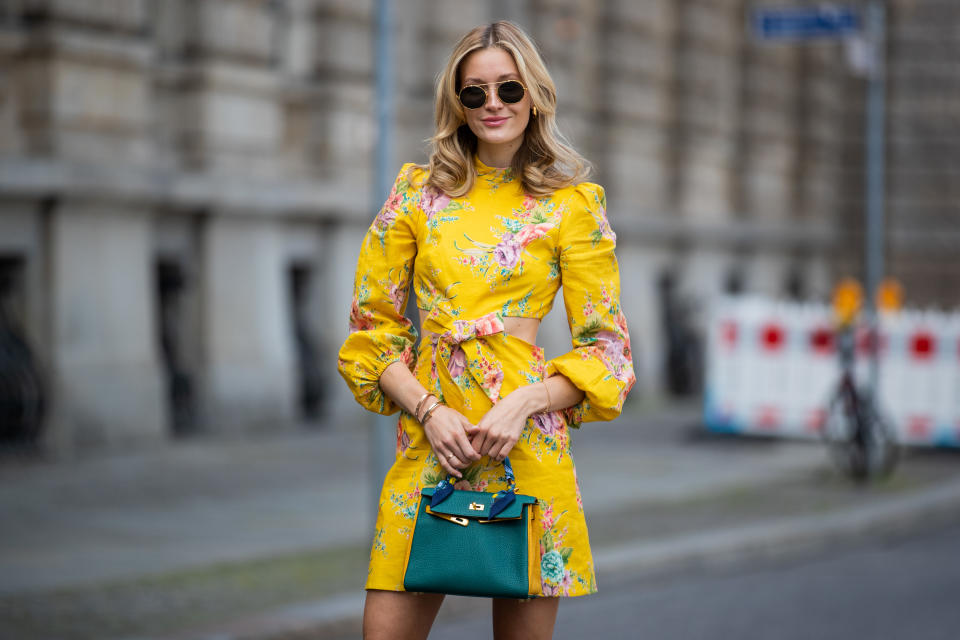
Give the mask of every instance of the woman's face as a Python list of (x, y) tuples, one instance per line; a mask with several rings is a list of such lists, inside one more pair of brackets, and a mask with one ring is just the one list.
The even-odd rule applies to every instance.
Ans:
[(525, 92), (523, 99), (516, 103), (509, 104), (502, 102), (497, 94), (497, 86), (491, 84), (507, 80), (522, 80), (512, 56), (505, 50), (495, 47), (475, 51), (466, 57), (461, 65), (460, 80), (460, 88), (467, 85), (481, 85), (487, 91), (487, 98), (484, 105), (475, 109), (463, 109), (468, 127), (478, 137), (478, 145), (496, 148), (500, 151), (510, 150), (511, 156), (520, 146), (530, 117), (531, 103), (529, 92)]

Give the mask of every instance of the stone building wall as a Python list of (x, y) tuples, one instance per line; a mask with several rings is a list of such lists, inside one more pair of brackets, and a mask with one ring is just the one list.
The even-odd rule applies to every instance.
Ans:
[[(335, 371), (334, 356), (344, 336), (358, 243), (379, 205), (370, 197), (374, 147), (374, 2), (365, 0), (10, 0), (0, 4), (0, 267), (14, 284), (4, 295), (41, 362), (51, 392), (43, 440), (61, 452), (156, 442), (192, 432), (247, 433), (311, 422), (345, 425), (364, 420)], [(857, 174), (863, 84), (846, 73), (838, 44), (791, 46), (758, 44), (745, 32), (744, 1), (696, 0), (523, 0), (397, 0), (394, 13), (394, 165), (425, 159), (432, 123), (432, 85), (452, 44), (470, 26), (505, 17), (523, 24), (540, 44), (559, 89), (561, 126), (596, 166), (595, 180), (605, 185), (624, 278), (624, 306), (631, 325), (638, 375), (637, 398), (695, 390), (695, 381), (665, 374), (666, 363), (697, 354), (671, 352), (670, 331), (700, 329), (709, 300), (723, 291), (756, 291), (779, 296), (826, 297), (839, 257), (860, 196)], [(548, 318), (540, 335), (549, 355), (568, 348), (561, 310)], [(892, 229), (910, 228), (899, 190), (891, 197)], [(902, 0), (893, 20), (929, 20), (928, 13)], [(929, 104), (904, 124), (918, 146)], [(897, 97), (903, 72), (893, 73), (894, 114), (915, 103)], [(912, 274), (926, 264), (900, 252), (894, 260)]]
[(960, 306), (960, 134), (960, 4), (946, 0), (911, 1), (899, 0), (890, 7), (888, 118), (887, 210), (888, 220), (888, 270), (904, 281), (906, 298), (914, 305), (953, 308)]

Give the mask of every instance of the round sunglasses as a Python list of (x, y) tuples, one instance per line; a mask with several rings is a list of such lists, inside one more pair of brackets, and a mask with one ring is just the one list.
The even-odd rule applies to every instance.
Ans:
[(524, 97), (526, 90), (525, 86), (517, 80), (508, 80), (484, 85), (469, 85), (462, 87), (458, 94), (459, 102), (467, 109), (476, 109), (481, 107), (486, 103), (488, 95), (485, 86), (497, 86), (497, 95), (502, 102), (508, 104), (514, 104), (520, 102)]

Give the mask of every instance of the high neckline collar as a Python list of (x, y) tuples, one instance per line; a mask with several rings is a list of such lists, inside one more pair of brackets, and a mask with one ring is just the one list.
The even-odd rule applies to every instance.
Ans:
[(495, 179), (503, 181), (509, 181), (513, 179), (514, 172), (512, 167), (499, 168), (489, 166), (482, 162), (477, 154), (473, 154), (474, 166), (478, 176), (484, 177), (488, 179)]

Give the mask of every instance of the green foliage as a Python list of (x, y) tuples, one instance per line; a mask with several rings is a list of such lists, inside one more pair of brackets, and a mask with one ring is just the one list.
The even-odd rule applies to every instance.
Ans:
[(431, 469), (424, 472), (422, 479), (423, 486), (433, 487), (446, 477), (446, 475), (443, 471), (436, 471)]
[(574, 334), (574, 338), (580, 341), (584, 341), (591, 342), (595, 340), (596, 334), (603, 330), (603, 325), (598, 315), (592, 315), (587, 320)]
[(596, 247), (602, 239), (603, 235), (601, 230), (598, 228), (592, 231), (590, 235), (592, 247)]
[(548, 531), (542, 535), (541, 540), (541, 544), (543, 549), (547, 550), (551, 550), (554, 546), (552, 534)]

